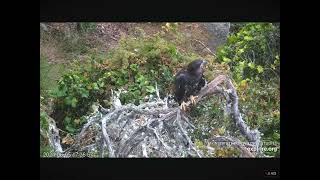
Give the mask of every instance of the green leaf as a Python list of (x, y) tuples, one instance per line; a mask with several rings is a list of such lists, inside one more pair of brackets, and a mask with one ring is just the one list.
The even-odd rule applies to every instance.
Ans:
[(243, 35), (244, 34), (248, 35), (250, 33), (247, 31), (243, 31)]
[(262, 73), (264, 70), (262, 66), (258, 65), (257, 68), (258, 73)]
[(140, 82), (138, 83), (143, 82), (145, 81), (145, 77), (144, 76), (139, 74), (136, 80), (138, 81), (136, 82)]
[(253, 37), (249, 36), (245, 36), (244, 39), (244, 40), (249, 41), (253, 40)]
[[(231, 43), (234, 43), (236, 40), (237, 39), (235, 35), (231, 35), (228, 40), (230, 44)], [(225, 53), (225, 51), (223, 50), (221, 50), (221, 53)]]
[(73, 99), (72, 97), (71, 104), (71, 105), (73, 108), (76, 107), (78, 100), (74, 97)]
[(245, 61), (241, 61), (239, 64), (241, 68), (244, 68), (246, 64), (245, 65)]
[(71, 105), (72, 98), (73, 97), (69, 96), (65, 98), (64, 101), (66, 105)]
[(133, 93), (134, 96), (136, 97), (140, 96), (141, 92), (139, 90), (135, 90)]
[(93, 83), (92, 86), (94, 90), (99, 90), (99, 88), (97, 84), (98, 83)]
[(239, 49), (238, 52), (240, 54), (242, 54), (244, 51), (244, 49)]
[(223, 57), (223, 61), (226, 63), (232, 62), (230, 61), (232, 60), (226, 57)]
[(138, 65), (136, 64), (131, 64), (130, 67), (131, 70), (136, 71), (138, 70)]
[(76, 129), (69, 125), (67, 125), (66, 128), (67, 131), (71, 133), (77, 132), (76, 131)]
[(117, 85), (121, 86), (125, 84), (125, 81), (122, 79), (118, 79), (116, 82)]
[(243, 80), (240, 82), (240, 86), (245, 86), (247, 84), (247, 80)]
[(279, 140), (280, 138), (280, 134), (279, 133), (275, 133), (274, 132), (273, 137), (275, 140)]
[(223, 49), (221, 49), (220, 53), (222, 54), (226, 54), (226, 51)]
[(106, 75), (104, 76), (108, 77), (112, 76), (112, 73), (110, 72), (108, 72), (104, 74)]
[(99, 82), (99, 85), (98, 83), (99, 87), (104, 87), (105, 83), (102, 81), (103, 82)]
[(91, 88), (93, 87), (89, 84), (85, 87), (89, 90), (93, 89)]
[(79, 76), (75, 75), (73, 75), (73, 78), (78, 81), (79, 80), (80, 80)]
[(222, 128), (218, 128), (218, 132), (221, 136), (222, 135), (224, 134), (226, 129), (224, 128), (226, 127), (220, 127)]
[(66, 89), (64, 88), (65, 89), (57, 90), (55, 95), (59, 98), (60, 97), (62, 97), (66, 96)]
[(150, 93), (153, 93), (157, 90), (152, 86), (146, 86), (146, 91)]
[(250, 62), (249, 64), (248, 62), (248, 67), (251, 67), (249, 68), (253, 69), (255, 68), (255, 64)]
[(65, 120), (65, 124), (70, 124), (71, 122), (71, 118), (67, 116), (66, 118), (65, 116), (64, 122)]
[(138, 89), (138, 87), (134, 85), (130, 85), (128, 88), (128, 91), (134, 91)]
[(82, 97), (86, 98), (89, 97), (89, 91), (88, 91), (85, 89), (81, 88), (80, 90), (81, 96)]
[(76, 105), (78, 101), (75, 97), (69, 97), (71, 96), (67, 97), (65, 100), (65, 102), (67, 105), (71, 105), (72, 107), (76, 107)]

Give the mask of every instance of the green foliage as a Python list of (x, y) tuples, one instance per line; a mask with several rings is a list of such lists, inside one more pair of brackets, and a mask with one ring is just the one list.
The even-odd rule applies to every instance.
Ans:
[(239, 32), (232, 34), (228, 39), (227, 44), (220, 48), (217, 54), (218, 60), (222, 63), (228, 64), (230, 67), (235, 79), (238, 80), (249, 78), (263, 79), (267, 80), (271, 78), (279, 78), (280, 68), (280, 30), (277, 24), (267, 23), (246, 23), (240, 28)]
[[(275, 43), (271, 39), (275, 39), (279, 30), (277, 25), (267, 23), (263, 24), (259, 23), (246, 23), (241, 26), (238, 32), (234, 32), (228, 39), (228, 43), (221, 47), (217, 53), (219, 62), (230, 67), (230, 74), (233, 78), (239, 98), (239, 109), (244, 119), (252, 130), (257, 128), (263, 133), (262, 142), (272, 142), (263, 144), (263, 148), (278, 147), (277, 151), (265, 151), (266, 155), (279, 156), (280, 151), (279, 147), (273, 144), (280, 144), (280, 100), (279, 75), (277, 70), (280, 70), (280, 52), (278, 39)], [(190, 112), (194, 123), (198, 128), (191, 133), (199, 148), (203, 148), (207, 139), (214, 135), (226, 135), (226, 133), (245, 141), (245, 138), (230, 118), (224, 114), (225, 100), (215, 96), (201, 102), (194, 108)], [(238, 156), (238, 152), (233, 148), (218, 148), (214, 157), (234, 157)], [(271, 51), (268, 49), (263, 51), (262, 47), (267, 46), (266, 41), (258, 42), (262, 39), (268, 39), (268, 43), (272, 45)], [(251, 59), (250, 53), (255, 55), (255, 59), (264, 59), (264, 62)]]
[(57, 109), (62, 109), (65, 116), (64, 123), (66, 130), (72, 133), (76, 133), (75, 129), (82, 124), (75, 124), (74, 121), (87, 113), (90, 107), (90, 105), (98, 99), (102, 99), (105, 91), (103, 89), (106, 83), (106, 79), (103, 79), (103, 74), (102, 70), (97, 67), (98, 61), (100, 61), (102, 57), (97, 55), (93, 55), (88, 62), (79, 64), (81, 63), (75, 60), (72, 65), (73, 68), (62, 77), (59, 81), (57, 90), (52, 93), (52, 95), (55, 100), (55, 105)]
[(69, 133), (74, 133), (78, 130), (76, 130), (74, 121), (71, 121), (73, 120), (69, 117), (65, 117), (64, 121), (64, 125), (66, 129)]
[[(218, 59), (223, 64), (229, 64), (239, 97), (240, 112), (244, 115), (243, 117), (250, 127), (259, 129), (263, 134), (262, 140), (265, 141), (280, 142), (280, 91), (279, 85), (280, 81), (279, 72), (280, 74), (280, 30), (278, 24), (266, 23), (245, 23), (240, 26), (238, 32), (236, 31), (228, 38), (228, 42), (225, 46), (221, 47), (217, 53)], [(265, 152), (269, 155), (275, 155), (279, 154), (279, 150), (276, 152)]]
[(243, 22), (239, 22), (241, 23), (230, 23), (230, 33), (233, 34), (239, 32), (241, 28), (242, 28), (247, 24)]
[(249, 124), (252, 128), (258, 128), (264, 135), (264, 140), (273, 140), (279, 142), (280, 138), (276, 138), (278, 136), (273, 134), (280, 134), (280, 92), (278, 88), (280, 84), (276, 84), (271, 82), (267, 84), (260, 84), (251, 82), (246, 88), (239, 87), (238, 91), (240, 108), (243, 114), (245, 119)]
[(47, 112), (41, 111), (40, 114), (40, 128), (44, 130), (48, 130), (48, 119), (47, 121), (48, 115), (45, 113)]

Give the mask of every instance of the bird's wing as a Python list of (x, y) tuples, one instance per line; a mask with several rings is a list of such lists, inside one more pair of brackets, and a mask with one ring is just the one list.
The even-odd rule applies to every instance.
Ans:
[(202, 76), (198, 84), (197, 90), (201, 90), (201, 88), (205, 86), (207, 83), (204, 76), (202, 74)]
[(178, 102), (181, 102), (185, 96), (186, 90), (186, 78), (184, 74), (180, 74), (176, 77), (175, 86), (175, 95)]

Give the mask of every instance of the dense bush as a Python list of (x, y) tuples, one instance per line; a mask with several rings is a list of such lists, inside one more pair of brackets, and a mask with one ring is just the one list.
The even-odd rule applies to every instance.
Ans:
[[(240, 27), (238, 32), (233, 33), (228, 39), (227, 44), (220, 48), (220, 49), (217, 53), (219, 61), (223, 64), (228, 64), (233, 78), (237, 87), (239, 98), (240, 109), (249, 125), (254, 128), (258, 128), (263, 134), (263, 140), (268, 141), (273, 141), (280, 144), (280, 28), (278, 24), (266, 23), (246, 23)], [(280, 155), (278, 150), (277, 153), (266, 153), (270, 155)]]
[(249, 23), (239, 29), (240, 31), (231, 35), (228, 39), (227, 44), (222, 47), (217, 53), (218, 57), (217, 59), (221, 62), (229, 65), (233, 73), (236, 80), (251, 78), (268, 80), (271, 78), (279, 78), (280, 68), (280, 30), (278, 26), (271, 23)]

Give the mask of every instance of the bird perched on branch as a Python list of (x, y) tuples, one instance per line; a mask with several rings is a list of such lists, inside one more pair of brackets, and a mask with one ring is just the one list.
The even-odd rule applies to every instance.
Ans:
[(197, 93), (201, 90), (201, 88), (205, 86), (206, 82), (206, 81), (203, 75), (204, 70), (207, 63), (205, 60), (197, 59), (199, 60), (195, 60), (188, 64), (188, 66), (178, 72), (175, 77), (175, 84), (174, 93), (175, 99), (179, 104), (180, 105), (182, 110), (186, 111), (186, 105), (185, 100), (186, 102), (189, 97), (190, 99), (192, 104), (195, 104), (196, 94)]

